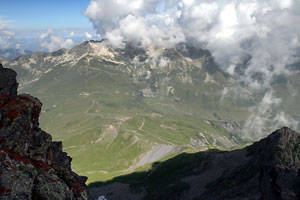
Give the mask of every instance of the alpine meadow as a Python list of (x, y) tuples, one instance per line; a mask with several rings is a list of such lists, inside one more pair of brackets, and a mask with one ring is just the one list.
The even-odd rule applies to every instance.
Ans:
[[(202, 199), (215, 200), (234, 199), (291, 200), (299, 198), (300, 140), (300, 32), (300, 2), (295, 0), (134, 0), (47, 1), (5, 2), (0, 8), (0, 109), (0, 199), (54, 199), (137, 200), (141, 199), (158, 200), (191, 200)], [(16, 4), (23, 8), (15, 8)]]

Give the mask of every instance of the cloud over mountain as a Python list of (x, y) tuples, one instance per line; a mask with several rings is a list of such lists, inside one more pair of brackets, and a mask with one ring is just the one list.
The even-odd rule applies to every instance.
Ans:
[(179, 11), (177, 7), (177, 1), (170, 1), (168, 4), (158, 0), (135, 0), (131, 1), (127, 0), (123, 1), (111, 0), (113, 1), (105, 0), (92, 0), (89, 5), (84, 14), (92, 21), (95, 28), (97, 29), (98, 33), (102, 35), (115, 47), (123, 48), (126, 43), (131, 43), (134, 45), (142, 47), (146, 47), (150, 45), (163, 45), (167, 47), (173, 46), (174, 44), (185, 41), (184, 36), (178, 23), (176, 23)]
[[(260, 1), (256, 0), (215, 0), (211, 1), (203, 0), (184, 0), (180, 1), (172, 0), (168, 1), (150, 0), (118, 1), (119, 0), (92, 0), (84, 13), (92, 22), (97, 31), (110, 41), (113, 46), (122, 48), (127, 43), (132, 43), (138, 46), (161, 45), (168, 47), (180, 42), (185, 42), (210, 50), (218, 63), (218, 64), (232, 74), (234, 71), (235, 65), (251, 57), (250, 69), (246, 72), (252, 74), (257, 71), (265, 75), (267, 81), (271, 77), (265, 74), (276, 74), (285, 72), (282, 66), (291, 63), (295, 61), (295, 51), (299, 46), (300, 27), (294, 25), (300, 20), (297, 11), (300, 7), (299, 2), (291, 0), (286, 1), (280, 0), (275, 1), (267, 0)], [(270, 66), (275, 65), (272, 71), (260, 66)], [(252, 83), (249, 81), (250, 86), (256, 87), (256, 80)], [(254, 70), (252, 66), (256, 66)]]
[(69, 48), (73, 46), (75, 44), (73, 40), (69, 39), (65, 39), (59, 36), (57, 36), (53, 30), (49, 29), (46, 33), (44, 33), (40, 36), (41, 46), (42, 47), (46, 49), (50, 52), (52, 52), (61, 48)]
[[(92, 0), (84, 13), (93, 24), (95, 29), (115, 47), (124, 48), (127, 43), (140, 47), (157, 46), (171, 47), (180, 42), (184, 42), (197, 47), (207, 49), (211, 52), (218, 65), (238, 80), (242, 85), (247, 86), (250, 90), (265, 90), (265, 97), (257, 108), (251, 108), (252, 115), (246, 125), (260, 125), (252, 122), (258, 118), (252, 116), (267, 116), (267, 112), (257, 115), (256, 111), (264, 111), (260, 107), (271, 108), (280, 104), (273, 92), (271, 84), (275, 77), (279, 75), (287, 76), (293, 73), (286, 67), (299, 61), (300, 43), (300, 26), (296, 26), (300, 20), (300, 2), (295, 0), (135, 0), (131, 1), (107, 0)], [(284, 112), (275, 118), (284, 123)], [(242, 65), (244, 66), (242, 70), (237, 68)], [(271, 102), (265, 103), (266, 97)]]

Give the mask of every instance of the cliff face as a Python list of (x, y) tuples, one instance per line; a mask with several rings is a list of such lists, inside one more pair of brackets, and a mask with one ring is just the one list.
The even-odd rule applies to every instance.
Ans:
[[(251, 199), (274, 200), (293, 200), (300, 199), (300, 134), (286, 127), (275, 131), (267, 137), (242, 150), (238, 150), (234, 152), (241, 155), (245, 154), (244, 158), (240, 156), (235, 160), (229, 157), (227, 158), (231, 163), (236, 162), (240, 162), (237, 166), (223, 173), (221, 177), (220, 177), (210, 184), (207, 191), (198, 199)], [(245, 160), (244, 163), (239, 161)]]
[(62, 142), (53, 142), (51, 136), (39, 128), (39, 116), (42, 104), (38, 99), (28, 95), (17, 95), (18, 84), (16, 80), (16, 74), (13, 70), (4, 68), (0, 63), (0, 199), (87, 199), (86, 195), (85, 186), (86, 177), (77, 176), (71, 169), (71, 159), (66, 153), (62, 151)]

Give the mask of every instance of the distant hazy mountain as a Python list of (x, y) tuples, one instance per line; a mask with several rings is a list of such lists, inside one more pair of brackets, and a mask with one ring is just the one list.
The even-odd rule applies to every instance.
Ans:
[(12, 49), (0, 49), (0, 57), (7, 59), (14, 59), (24, 54), (27, 55), (32, 55), (33, 53), (33, 52), (28, 50)]
[[(77, 173), (88, 176), (90, 182), (104, 180), (139, 169), (150, 167), (152, 162), (165, 159), (183, 152), (192, 152), (214, 148), (223, 149), (229, 149), (248, 142), (240, 137), (241, 128), (249, 116), (249, 108), (258, 104), (263, 94), (255, 93), (241, 86), (238, 91), (242, 94), (247, 94), (247, 98), (239, 98), (233, 95), (223, 96), (223, 91), (236, 85), (236, 80), (221, 70), (215, 63), (209, 52), (182, 44), (170, 49), (158, 48), (139, 49), (128, 46), (124, 49), (113, 49), (105, 42), (90, 41), (81, 44), (69, 50), (63, 49), (49, 54), (37, 52), (31, 55), (23, 55), (12, 61), (2, 61), (4, 66), (13, 68), (18, 74), (21, 92), (27, 92), (40, 98), (44, 104), (41, 119), (41, 127), (54, 135), (54, 139), (62, 140), (66, 151), (74, 158), (73, 167)], [(281, 108), (296, 119), (300, 119), (300, 110), (295, 106), (300, 98), (299, 73), (295, 73), (289, 80), (281, 78), (274, 82), (274, 87), (285, 103)], [(266, 125), (266, 130), (274, 128)], [(294, 98), (290, 98), (292, 92)]]

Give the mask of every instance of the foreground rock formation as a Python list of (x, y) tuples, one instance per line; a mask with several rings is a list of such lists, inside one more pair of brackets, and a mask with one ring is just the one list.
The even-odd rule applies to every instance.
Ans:
[(300, 199), (300, 179), (299, 175), (300, 169), (300, 134), (288, 128), (283, 128), (274, 132), (264, 139), (244, 149), (236, 151), (235, 153), (246, 154), (246, 156), (240, 160), (230, 160), (231, 163), (243, 161), (233, 168), (228, 171), (224, 171), (222, 175), (211, 184), (209, 185), (208, 189), (202, 197), (208, 199), (250, 199), (273, 200), (293, 200)]
[(38, 99), (28, 95), (17, 95), (18, 84), (16, 80), (16, 74), (13, 70), (4, 68), (0, 63), (0, 199), (57, 199), (87, 199), (86, 195), (85, 186), (86, 177), (77, 176), (71, 169), (71, 158), (64, 152), (62, 152), (62, 142), (53, 142), (51, 136), (39, 128), (39, 116), (42, 104)]

